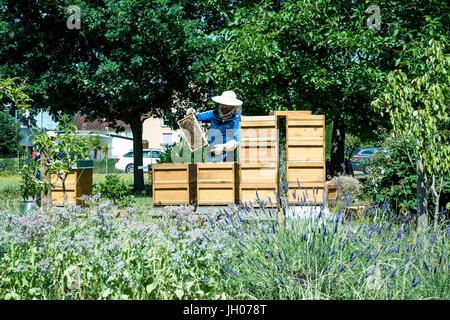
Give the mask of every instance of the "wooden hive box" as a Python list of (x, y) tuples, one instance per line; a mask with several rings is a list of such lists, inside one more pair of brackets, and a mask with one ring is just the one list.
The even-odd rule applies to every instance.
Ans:
[(240, 163), (254, 163), (269, 162), (278, 163), (278, 134), (276, 116), (248, 116), (246, 117), (242, 116), (240, 123), (240, 144), (239, 146), (240, 150), (239, 157)]
[(162, 164), (154, 164), (152, 167), (152, 178), (153, 202), (155, 206), (176, 205), (188, 205), (193, 203), (196, 198), (196, 164), (190, 163), (166, 163)]
[(238, 184), (239, 180), (238, 176), (239, 172), (237, 163), (197, 163), (197, 205), (226, 205), (237, 202), (239, 195), (239, 189)]
[(325, 163), (324, 161), (307, 161), (303, 162), (286, 162), (287, 168), (287, 180), (291, 183), (297, 182), (297, 180), (301, 182), (323, 182), (326, 180)]
[[(82, 205), (83, 201), (78, 198), (84, 195), (92, 195), (92, 185), (93, 183), (92, 168), (83, 168), (81, 169), (72, 169), (71, 173), (67, 177), (65, 183), (66, 192), (67, 196), (67, 202), (78, 205)], [(51, 195), (42, 195), (41, 199), (50, 198), (51, 196), (52, 204), (56, 206), (63, 206), (64, 198), (64, 194), (61, 180), (55, 175), (51, 175), (51, 181), (54, 185), (51, 190)]]
[(278, 205), (277, 199), (278, 189), (278, 164), (269, 162), (267, 163), (248, 163), (240, 165), (240, 201), (245, 204), (250, 203), (254, 206), (259, 206), (257, 202), (257, 193), (259, 199), (267, 203), (267, 206), (270, 206), (269, 197), (274, 208)]
[(257, 197), (261, 200), (268, 206), (277, 206), (278, 180), (278, 161), (279, 155), (277, 118), (273, 115), (269, 116), (261, 116), (241, 117), (240, 126), (240, 151), (239, 155), (240, 163), (240, 192), (239, 190), (240, 201), (245, 204), (250, 204), (253, 206), (258, 206)]
[(287, 152), (286, 157), (287, 161), (325, 161), (325, 115), (306, 115), (301, 117), (288, 116), (286, 123), (286, 132)]

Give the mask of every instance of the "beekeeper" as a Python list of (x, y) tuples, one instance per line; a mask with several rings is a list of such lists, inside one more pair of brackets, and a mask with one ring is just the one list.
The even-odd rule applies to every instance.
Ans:
[(189, 115), (195, 113), (198, 121), (210, 123), (210, 126), (208, 132), (208, 145), (205, 162), (234, 162), (234, 151), (237, 147), (239, 143), (239, 124), (243, 102), (237, 98), (235, 93), (232, 91), (225, 91), (219, 96), (215, 96), (211, 99), (219, 105), (216, 109), (201, 113), (197, 113), (193, 108), (189, 108), (186, 113)]

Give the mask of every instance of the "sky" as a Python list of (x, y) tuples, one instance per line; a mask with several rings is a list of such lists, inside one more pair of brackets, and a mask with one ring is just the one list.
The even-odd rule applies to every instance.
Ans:
[(35, 116), (34, 119), (36, 120), (36, 124), (38, 128), (44, 128), (48, 130), (55, 130), (57, 123), (53, 121), (49, 113), (47, 112), (41, 112)]

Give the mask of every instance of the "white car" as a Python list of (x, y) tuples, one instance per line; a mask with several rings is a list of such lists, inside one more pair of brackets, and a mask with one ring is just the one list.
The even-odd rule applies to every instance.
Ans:
[[(116, 157), (116, 162), (115, 166), (116, 170), (120, 171), (124, 171), (129, 174), (134, 174), (134, 154), (133, 149), (117, 159)], [(161, 150), (153, 149), (143, 149), (143, 160), (144, 172), (148, 172), (148, 164), (155, 164), (160, 155), (165, 153)]]

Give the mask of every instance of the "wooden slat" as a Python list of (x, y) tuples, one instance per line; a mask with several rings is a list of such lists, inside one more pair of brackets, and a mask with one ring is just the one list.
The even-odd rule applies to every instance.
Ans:
[(256, 183), (261, 182), (277, 183), (278, 177), (278, 171), (277, 167), (241, 167), (240, 172), (241, 181), (241, 185), (246, 184), (252, 182)]
[(246, 148), (245, 147), (249, 148), (250, 147), (254, 148), (258, 147), (263, 148), (268, 148), (268, 147), (272, 148), (276, 148), (279, 146), (278, 145), (277, 141), (260, 140), (256, 140), (250, 141), (246, 140), (248, 141), (241, 141), (240, 143), (240, 147)]
[(262, 128), (254, 127), (242, 128), (241, 126), (240, 133), (240, 141), (270, 141), (277, 142), (278, 140), (278, 133), (276, 129), (277, 128)]
[(324, 146), (318, 145), (320, 146), (295, 146), (289, 145), (287, 149), (287, 161), (324, 161)]
[(241, 146), (239, 155), (239, 159), (241, 163), (246, 163), (251, 162), (249, 163), (262, 162), (278, 162), (279, 156), (277, 147), (268, 147), (270, 148), (262, 147), (245, 147)]
[(301, 180), (299, 181), (306, 180), (325, 180), (326, 178), (325, 166), (325, 162), (287, 162), (287, 178), (289, 181), (294, 180)]

